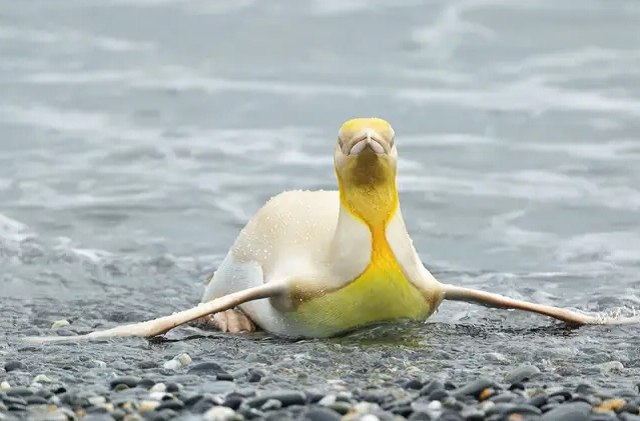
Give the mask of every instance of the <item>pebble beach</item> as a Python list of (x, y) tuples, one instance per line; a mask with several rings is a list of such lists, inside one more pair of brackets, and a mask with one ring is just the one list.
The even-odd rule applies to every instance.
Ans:
[(441, 281), (593, 314), (634, 315), (640, 306), (640, 5), (636, 0), (497, 1), (493, 0), (271, 0), (0, 0), (0, 420), (69, 421), (255, 420), (284, 421), (520, 421), (640, 421), (640, 326), (568, 326), (540, 315), (446, 302), (427, 322), (383, 324), (323, 340), (286, 340), (264, 333), (226, 334), (187, 325), (154, 339), (122, 338), (105, 341), (32, 345), (20, 342), (22, 336), (75, 335), (163, 316), (196, 305), (203, 292), (206, 279), (219, 264), (241, 228), (266, 200), (286, 189), (336, 189), (331, 156), (338, 128), (348, 118), (377, 116), (393, 124), (400, 156), (398, 186), (406, 225), (425, 266)]

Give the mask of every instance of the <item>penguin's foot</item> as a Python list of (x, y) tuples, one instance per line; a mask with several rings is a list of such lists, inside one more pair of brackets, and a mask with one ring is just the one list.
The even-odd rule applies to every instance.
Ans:
[(240, 310), (230, 309), (225, 311), (219, 312), (212, 315), (208, 315), (198, 319), (199, 324), (202, 324), (209, 328), (223, 332), (233, 333), (237, 333), (245, 331), (248, 332), (256, 332), (256, 326), (252, 320)]

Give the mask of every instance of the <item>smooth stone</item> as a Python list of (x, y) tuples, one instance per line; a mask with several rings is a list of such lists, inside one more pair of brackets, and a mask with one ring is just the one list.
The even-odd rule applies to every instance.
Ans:
[(427, 396), (433, 392), (437, 390), (445, 390), (445, 388), (444, 384), (440, 381), (436, 379), (433, 379), (428, 383), (420, 390), (419, 395), (423, 396)]
[(25, 364), (20, 361), (17, 361), (14, 360), (6, 362), (4, 367), (6, 372), (10, 372), (23, 369), (25, 368)]
[(11, 404), (7, 406), (9, 412), (10, 411), (26, 411), (27, 405), (17, 404)]
[(598, 367), (601, 373), (604, 374), (608, 374), (616, 372), (620, 372), (624, 371), (624, 366), (621, 362), (617, 361), (610, 361), (600, 364)]
[(152, 388), (156, 383), (154, 380), (147, 378), (142, 378), (136, 385), (137, 387), (141, 387), (148, 390)]
[(515, 382), (509, 386), (508, 390), (511, 391), (517, 390), (524, 391), (526, 388), (524, 384), (520, 382)]
[(522, 383), (527, 381), (541, 374), (541, 372), (538, 367), (530, 364), (521, 364), (512, 371), (505, 375), (505, 382), (512, 384), (515, 383)]
[(164, 409), (169, 409), (179, 411), (183, 409), (184, 409), (185, 405), (183, 402), (177, 399), (173, 399), (175, 400), (166, 400), (162, 401), (158, 407), (156, 409), (158, 412)]
[(618, 419), (619, 417), (621, 421), (640, 421), (640, 416), (638, 415), (632, 414), (628, 412), (623, 412), (618, 415)]
[(490, 397), (487, 400), (497, 403), (505, 402), (508, 403), (512, 403), (518, 401), (522, 401), (522, 396), (519, 395), (512, 392), (502, 392), (504, 393), (497, 394)]
[(342, 415), (346, 414), (351, 410), (352, 406), (350, 403), (342, 401), (336, 401), (336, 402), (326, 405), (327, 408), (335, 411)]
[(448, 410), (444, 410), (438, 419), (440, 421), (464, 421), (464, 419), (459, 412), (455, 411)]
[(626, 403), (620, 410), (620, 412), (624, 412), (632, 414), (636, 414), (636, 415), (640, 413), (640, 410), (639, 405), (628, 403)]
[(581, 402), (574, 402), (572, 403), (567, 403), (556, 407), (543, 414), (539, 419), (539, 421), (588, 421), (589, 419), (592, 408), (589, 404)]
[(176, 393), (181, 391), (182, 390), (182, 386), (180, 384), (173, 382), (168, 382), (167, 384), (166, 382), (166, 387), (165, 391), (168, 393)]
[(409, 421), (432, 421), (432, 418), (428, 412), (422, 411), (416, 411), (406, 420)]
[(406, 389), (420, 390), (423, 386), (422, 382), (416, 379), (412, 379), (404, 385), (405, 390)]
[(485, 377), (480, 377), (472, 382), (465, 385), (457, 389), (453, 392), (453, 396), (458, 397), (462, 397), (468, 395), (478, 398), (480, 394), (484, 389), (491, 388), (498, 389), (497, 385), (491, 380)]
[(113, 389), (121, 385), (124, 385), (130, 388), (132, 388), (136, 387), (138, 383), (141, 379), (139, 377), (133, 376), (120, 376), (110, 381), (110, 388)]
[(306, 395), (302, 392), (292, 392), (273, 393), (250, 399), (246, 402), (248, 406), (253, 408), (260, 407), (265, 404), (269, 400), (274, 399), (280, 401), (283, 407), (294, 405), (304, 405), (306, 402)]
[(92, 414), (87, 414), (84, 418), (83, 416), (82, 421), (112, 421), (114, 420), (113, 416), (109, 413), (94, 413)]
[(190, 408), (191, 412), (198, 414), (203, 414), (210, 410), (211, 408), (215, 406), (215, 404), (212, 399), (212, 398), (207, 396), (203, 396), (203, 398), (198, 401)]
[(232, 409), (222, 406), (215, 406), (206, 411), (203, 415), (203, 419), (207, 421), (227, 421), (231, 420), (236, 417), (236, 412)]
[(32, 395), (34, 396), (26, 396), (25, 400), (28, 405), (36, 405), (40, 404), (44, 405), (48, 404), (48, 400), (40, 396)]
[(528, 399), (527, 404), (537, 407), (541, 407), (546, 404), (547, 404), (548, 400), (548, 396), (545, 392), (540, 394), (536, 395)]
[(239, 408), (242, 403), (244, 399), (240, 396), (236, 396), (228, 395), (222, 405), (230, 408), (236, 410)]
[(273, 399), (269, 399), (259, 408), (263, 411), (276, 410), (282, 408), (283, 404), (279, 400)]
[(340, 421), (342, 416), (341, 414), (335, 411), (328, 408), (314, 408), (308, 410), (302, 414), (302, 419), (306, 421)]
[(564, 401), (570, 400), (571, 399), (573, 395), (570, 391), (566, 390), (560, 390), (549, 394), (549, 398), (552, 399), (558, 396), (562, 396), (564, 399)]
[(84, 418), (83, 416), (82, 421), (112, 421), (114, 420), (113, 416), (109, 413), (93, 413), (91, 414), (87, 414)]
[(232, 382), (226, 381), (217, 381), (213, 382), (205, 382), (202, 388), (204, 392), (214, 394), (227, 394), (233, 391), (236, 385)]
[(206, 362), (202, 362), (194, 365), (186, 372), (189, 374), (215, 374), (227, 372), (217, 363), (212, 361), (208, 361)]
[(23, 386), (17, 386), (9, 389), (5, 391), (6, 395), (9, 396), (19, 396), (21, 397), (30, 396), (34, 394), (33, 390), (27, 387)]
[(470, 408), (472, 409), (465, 411), (463, 411), (459, 414), (467, 421), (483, 421), (485, 417), (485, 414), (481, 411), (475, 408)]
[(261, 381), (261, 380), (265, 375), (265, 373), (261, 370), (254, 369), (250, 369), (247, 373), (248, 381), (251, 383), (256, 383)]
[(217, 380), (222, 381), (233, 381), (234, 379), (233, 375), (232, 375), (229, 373), (220, 373), (216, 375)]
[(441, 401), (449, 397), (449, 392), (443, 389), (439, 389), (441, 390), (436, 390), (429, 394), (427, 398), (432, 401)]

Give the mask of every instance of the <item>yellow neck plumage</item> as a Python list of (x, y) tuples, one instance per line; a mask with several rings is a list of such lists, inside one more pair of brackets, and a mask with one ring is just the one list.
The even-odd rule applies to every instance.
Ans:
[[(353, 218), (365, 224), (371, 232), (371, 256), (369, 264), (359, 276), (340, 289), (301, 304), (297, 312), (300, 318), (327, 332), (347, 329), (375, 322), (407, 318), (423, 319), (430, 313), (430, 306), (419, 291), (407, 280), (400, 265), (397, 261), (387, 239), (387, 226), (398, 210), (399, 203), (395, 180), (395, 169), (387, 169), (376, 167), (379, 163), (375, 161), (367, 168), (360, 161), (351, 171), (345, 172), (349, 176), (342, 178), (338, 175), (341, 205)], [(358, 182), (364, 179), (369, 181), (365, 183)], [(377, 181), (371, 184), (372, 179)]]

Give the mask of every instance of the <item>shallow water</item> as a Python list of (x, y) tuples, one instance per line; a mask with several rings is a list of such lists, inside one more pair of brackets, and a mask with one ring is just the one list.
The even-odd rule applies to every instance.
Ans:
[[(215, 359), (230, 370), (262, 364), (291, 383), (323, 388), (327, 377), (361, 385), (385, 377), (454, 375), (461, 379), (485, 372), (500, 375), (524, 360), (537, 364), (547, 379), (574, 382), (587, 376), (595, 383), (626, 386), (640, 373), (639, 327), (592, 327), (570, 330), (540, 316), (447, 302), (426, 325), (375, 328), (345, 338), (291, 343), (258, 335), (246, 339), (181, 327), (168, 335), (172, 340), (203, 333), (205, 338), (155, 344), (133, 338), (102, 343), (24, 347), (10, 341), (17, 336), (46, 333), (53, 320), (68, 318), (76, 330), (89, 330), (169, 314), (198, 302), (206, 275), (218, 265), (240, 228), (269, 197), (285, 189), (336, 188), (330, 152), (340, 123), (355, 116), (381, 116), (395, 125), (401, 157), (399, 183), (405, 219), (422, 259), (440, 280), (545, 303), (594, 312), (620, 309), (629, 314), (640, 300), (640, 137), (640, 5), (635, 1), (460, 1), (290, 0), (284, 1), (88, 0), (0, 0), (0, 306), (0, 360), (22, 359), (32, 371), (48, 373), (62, 381), (102, 387), (112, 373), (156, 374), (165, 359), (185, 351), (196, 361)], [(613, 360), (623, 362), (624, 372), (601, 375), (596, 365)], [(108, 363), (106, 368), (94, 367), (94, 359)], [(11, 382), (29, 382), (16, 374)]]

